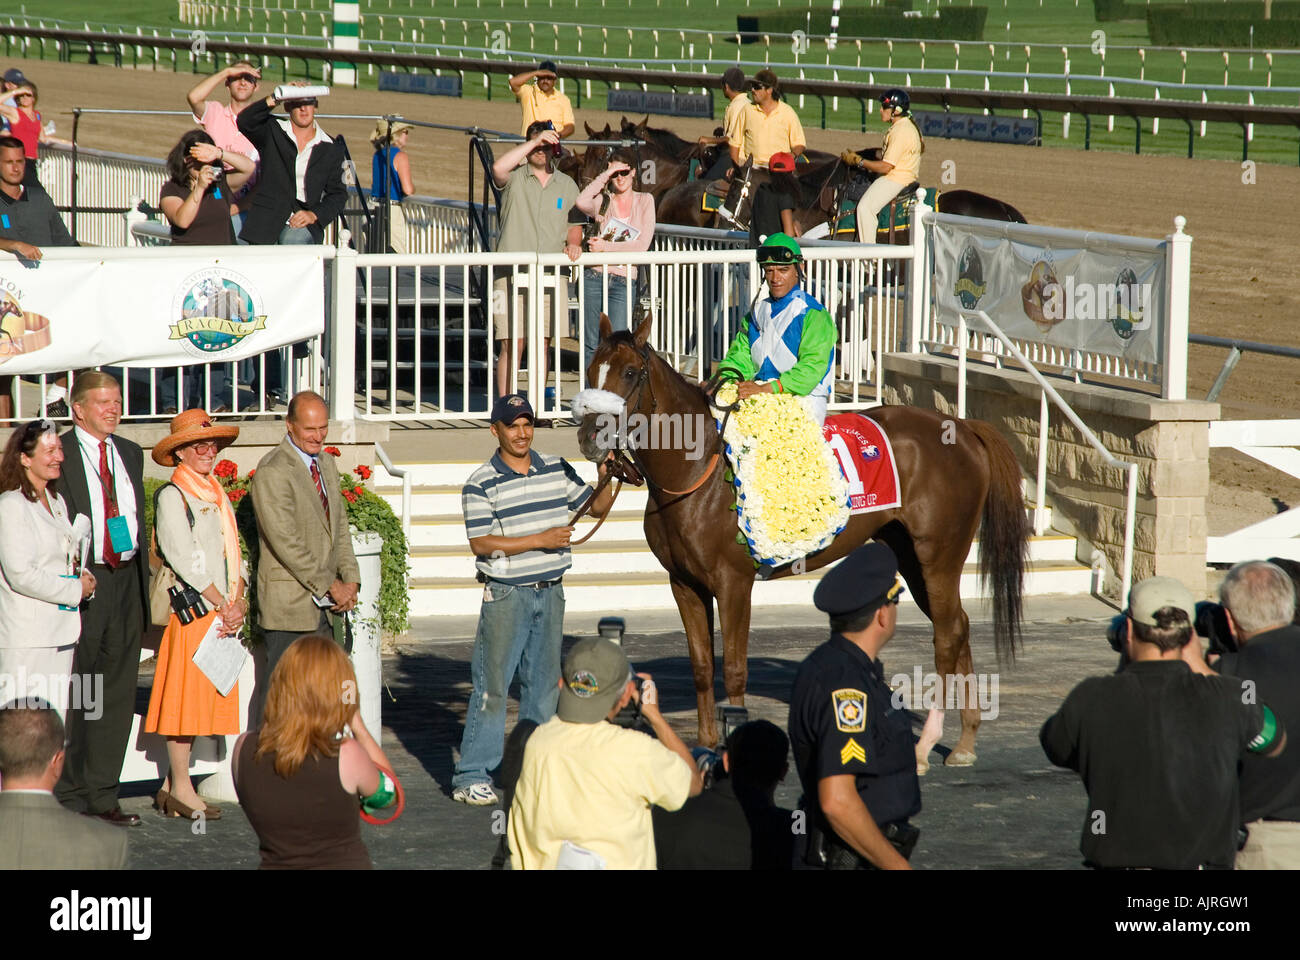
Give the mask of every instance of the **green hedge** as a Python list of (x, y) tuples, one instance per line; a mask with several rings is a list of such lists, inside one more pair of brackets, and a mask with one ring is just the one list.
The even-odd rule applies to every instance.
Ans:
[[(1149, 6), (1144, 3), (1130, 0), (1093, 0), (1096, 19), (1100, 22), (1124, 20), (1144, 20), (1154, 11), (1193, 20), (1205, 19), (1243, 21), (1264, 21), (1264, 0), (1235, 0), (1225, 3), (1220, 0), (1199, 0), (1187, 3), (1167, 3)], [(1295, 19), (1300, 16), (1300, 3), (1295, 0), (1275, 0), (1271, 19)]]
[[(987, 7), (954, 7), (943, 9), (938, 17), (904, 17), (893, 9), (841, 9), (838, 35), (850, 37), (893, 37), (919, 39), (982, 40)], [(755, 42), (763, 35), (788, 35), (799, 29), (814, 35), (827, 35), (830, 29), (831, 8), (816, 8), (811, 10), (782, 9), (766, 11), (737, 17), (737, 27), (745, 42)]]
[(1176, 10), (1152, 8), (1147, 17), (1148, 32), (1153, 45), (1186, 46), (1245, 47), (1252, 44), (1257, 48), (1300, 48), (1300, 17), (1278, 18), (1267, 20), (1246, 20), (1231, 18), (1215, 18), (1191, 19)]

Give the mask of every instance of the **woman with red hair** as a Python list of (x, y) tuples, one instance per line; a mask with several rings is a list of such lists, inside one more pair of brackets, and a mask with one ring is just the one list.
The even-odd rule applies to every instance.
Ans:
[(392, 788), (391, 779), (382, 771), (392, 769), (387, 757), (364, 726), (359, 710), (356, 675), (346, 654), (332, 638), (310, 635), (297, 639), (280, 658), (271, 678), (260, 729), (243, 734), (235, 744), (232, 767), (240, 803), (258, 836), (262, 869), (369, 869), (373, 866), (360, 835), (359, 799), (373, 809)]

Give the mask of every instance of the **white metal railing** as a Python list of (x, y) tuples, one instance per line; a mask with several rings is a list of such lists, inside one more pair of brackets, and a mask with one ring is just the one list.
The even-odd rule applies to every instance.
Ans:
[(1049, 397), (1109, 466), (1126, 472), (1125, 529), (1121, 571), (1121, 602), (1128, 597), (1132, 583), (1137, 480), (1137, 464), (1118, 459), (1110, 453), (1016, 344), (994, 322), (987, 313), (982, 311), (962, 311), (957, 327), (958, 349), (957, 416), (963, 420), (966, 416), (967, 342), (968, 320), (974, 322), (977, 334), (981, 325), (1017, 360), (1041, 388), (1034, 519), (1035, 534), (1041, 536), (1046, 528), (1046, 488), (1047, 448), (1049, 440)]
[[(933, 249), (937, 231), (995, 240), (1004, 239), (1012, 243), (1050, 251), (1095, 251), (1163, 260), (1152, 302), (1157, 347), (1156, 362), (1129, 359), (1122, 348), (1084, 349), (1052, 341), (1047, 335), (1037, 338), (1013, 337), (1018, 346), (1037, 366), (1052, 367), (1079, 382), (1085, 374), (1142, 384), (1159, 384), (1162, 399), (1186, 399), (1190, 292), (1190, 236), (1184, 233), (1185, 217), (1174, 217), (1175, 232), (1162, 240), (976, 219), (929, 212), (922, 218)], [(920, 339), (912, 348), (955, 349), (955, 310), (945, 315), (933, 309), (916, 328)], [(975, 349), (996, 367), (1002, 363), (1001, 347), (997, 339), (977, 333)]]
[(409, 540), (411, 533), (412, 506), (411, 502), (412, 492), (412, 480), (408, 469), (395, 466), (385, 449), (380, 444), (375, 443), (375, 452), (378, 459), (390, 476), (397, 478), (401, 481), (401, 512), (400, 516), (403, 533)]
[[(162, 160), (87, 148), (77, 148), (77, 204), (79, 208), (92, 207), (114, 208), (120, 211), (135, 208), (142, 199), (154, 205), (158, 202), (162, 185), (166, 179), (165, 165)], [(69, 148), (54, 146), (42, 149), (38, 165), (38, 178), (57, 207), (70, 207), (72, 202), (72, 152)], [(79, 210), (77, 217), (76, 240), (85, 245), (119, 247), (129, 243), (122, 213), (89, 213)], [(66, 212), (61, 214), (71, 230), (71, 215)]]
[[(1209, 423), (1209, 447), (1233, 449), (1294, 478), (1300, 477), (1300, 419), (1274, 420), (1222, 421)], [(1300, 560), (1300, 506), (1291, 508), (1227, 534), (1207, 537), (1207, 563), (1234, 563), (1274, 556)]]

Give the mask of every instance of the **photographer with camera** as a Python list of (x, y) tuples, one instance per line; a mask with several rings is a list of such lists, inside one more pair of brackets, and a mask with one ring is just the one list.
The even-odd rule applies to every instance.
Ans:
[[(1213, 665), (1222, 676), (1240, 679), (1254, 702), (1269, 704), (1283, 728), (1300, 729), (1300, 627), (1293, 624), (1297, 595), (1288, 573), (1272, 562), (1255, 561), (1240, 563), (1230, 569), (1220, 588), (1220, 598), (1236, 651), (1223, 654)], [(1235, 861), (1238, 869), (1300, 869), (1300, 749), (1293, 748), (1274, 761), (1251, 755), (1243, 761), (1239, 776), (1241, 819), (1248, 836)]]
[(1089, 795), (1080, 848), (1086, 865), (1098, 869), (1230, 869), (1236, 854), (1238, 824), (1237, 765), (1249, 753), (1275, 756), (1285, 747), (1285, 731), (1269, 707), (1243, 698), (1241, 685), (1233, 678), (1197, 675), (1184, 658), (1184, 648), (1195, 641), (1193, 627), (1195, 605), (1188, 589), (1172, 577), (1152, 577), (1137, 584), (1130, 592), (1124, 640), (1128, 661), (1117, 674), (1083, 680), (1040, 730), (1040, 741), (1050, 762), (1079, 772)]
[[(657, 690), (649, 673), (634, 674), (621, 647), (610, 640), (594, 636), (577, 641), (563, 663), (556, 716), (536, 729), (527, 744), (508, 822), (509, 846), (514, 869), (655, 869), (657, 865), (650, 804), (674, 811), (702, 791), (702, 777), (689, 751), (659, 711)], [(610, 723), (629, 702), (640, 702), (641, 716), (651, 725), (655, 738)]]
[(897, 607), (902, 591), (895, 554), (884, 543), (872, 542), (854, 551), (823, 577), (814, 594), (814, 605), (830, 617), (831, 638), (801, 664), (792, 691), (788, 727), (796, 765), (804, 791), (801, 807), (809, 812), (808, 865), (824, 869), (905, 869), (920, 831), (907, 821), (922, 809), (910, 721), (905, 711), (894, 708), (879, 659), (880, 650), (892, 639), (897, 623)]

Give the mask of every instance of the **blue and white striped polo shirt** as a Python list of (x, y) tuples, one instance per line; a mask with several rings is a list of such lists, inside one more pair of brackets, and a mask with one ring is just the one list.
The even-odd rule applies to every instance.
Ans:
[[(571, 465), (561, 457), (544, 455), (530, 450), (531, 465), (526, 475), (517, 473), (506, 465), (498, 450), (489, 461), (474, 471), (462, 489), (462, 502), (467, 534), (470, 539), (485, 536), (524, 537), (555, 527), (566, 526), (572, 513), (585, 503), (593, 489), (581, 480)], [(507, 584), (526, 585), (560, 578), (571, 564), (570, 549), (561, 548), (529, 551), (506, 557), (477, 556), (475, 567), (489, 579)]]

